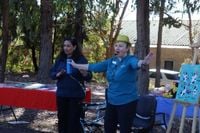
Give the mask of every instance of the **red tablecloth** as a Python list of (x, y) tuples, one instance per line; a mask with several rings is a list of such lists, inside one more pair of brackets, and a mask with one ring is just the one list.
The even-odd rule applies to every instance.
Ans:
[(4, 88), (0, 88), (0, 104), (2, 105), (6, 105), (18, 107), (22, 107), (32, 109), (39, 109), (43, 110), (56, 111), (56, 102), (55, 91), (41, 90), (34, 90), (19, 88), (12, 88), (6, 87)]
[[(22, 107), (31, 109), (46, 110), (52, 111), (56, 111), (56, 98), (55, 89), (41, 89), (43, 88), (37, 89), (28, 89), (21, 87), (16, 87), (4, 85), (1, 84), (0, 87), (0, 105), (5, 105), (17, 107)], [(90, 102), (90, 91), (87, 91), (85, 100), (86, 102)]]

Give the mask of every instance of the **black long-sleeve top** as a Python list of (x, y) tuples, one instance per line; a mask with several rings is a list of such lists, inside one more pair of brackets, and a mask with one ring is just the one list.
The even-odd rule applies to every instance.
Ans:
[[(64, 58), (58, 58), (53, 66), (50, 71), (50, 75), (53, 80), (57, 80), (57, 90), (56, 92), (57, 96), (64, 97), (70, 97), (79, 98), (83, 98), (85, 94), (84, 93), (83, 87), (81, 85), (84, 81), (88, 81), (91, 80), (92, 76), (92, 73), (90, 72), (89, 71), (86, 77), (82, 76), (82, 75), (78, 69), (72, 67), (72, 74), (68, 75), (70, 74), (65, 73), (61, 76), (60, 77), (56, 77), (56, 74), (63, 69), (66, 69), (66, 59)], [(76, 63), (81, 64), (86, 64), (88, 63), (87, 59), (83, 56), (80, 56), (76, 61)]]

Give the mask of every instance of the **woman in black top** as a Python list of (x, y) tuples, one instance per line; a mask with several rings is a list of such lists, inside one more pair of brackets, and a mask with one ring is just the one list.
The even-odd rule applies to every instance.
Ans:
[(50, 73), (51, 77), (53, 80), (57, 80), (57, 89), (56, 94), (57, 100), (58, 122), (58, 129), (59, 133), (79, 133), (80, 131), (80, 123), (81, 107), (81, 103), (84, 98), (85, 94), (82, 85), (85, 82), (83, 81), (87, 81), (91, 80), (92, 76), (91, 72), (87, 71), (79, 70), (75, 68), (72, 68), (71, 72), (73, 73), (67, 75), (66, 70), (66, 60), (68, 59), (72, 59), (77, 62), (81, 64), (85, 64), (88, 63), (87, 59), (85, 58), (79, 48), (76, 40), (68, 38), (64, 40), (63, 48), (60, 54), (56, 60), (55, 63), (51, 69)]

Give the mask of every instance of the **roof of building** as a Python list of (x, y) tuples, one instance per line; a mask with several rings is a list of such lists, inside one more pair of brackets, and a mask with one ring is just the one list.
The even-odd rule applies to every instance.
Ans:
[[(162, 45), (173, 46), (188, 46), (190, 45), (189, 38), (189, 33), (188, 28), (184, 27), (186, 26), (181, 26), (180, 28), (176, 28), (174, 27), (168, 28), (168, 26), (164, 26), (163, 29), (162, 41)], [(130, 40), (130, 42), (134, 44), (135, 43), (137, 38), (136, 25), (136, 20), (131, 20), (129, 21), (123, 21), (122, 24), (122, 28), (120, 32), (120, 34), (124, 34), (129, 36)], [(150, 21), (150, 44), (152, 45), (156, 45), (157, 43), (158, 26), (159, 22), (158, 20), (153, 20), (155, 21)], [(198, 34), (199, 32), (200, 34), (200, 20), (194, 20), (192, 21), (194, 38), (194, 43), (197, 42)], [(186, 20), (182, 22), (185, 24), (188, 25), (188, 21)]]

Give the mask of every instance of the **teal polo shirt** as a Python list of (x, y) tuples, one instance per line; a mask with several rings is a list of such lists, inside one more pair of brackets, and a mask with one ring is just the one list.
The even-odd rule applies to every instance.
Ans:
[(118, 57), (113, 57), (98, 63), (90, 64), (88, 69), (91, 71), (96, 72), (104, 72), (106, 73), (106, 77), (108, 81), (109, 85), (107, 91), (107, 100), (110, 104), (117, 105), (121, 105), (126, 104), (133, 101), (138, 99), (137, 80), (138, 61), (139, 61), (137, 57), (130, 55), (128, 55), (126, 56), (120, 60), (119, 59)]

